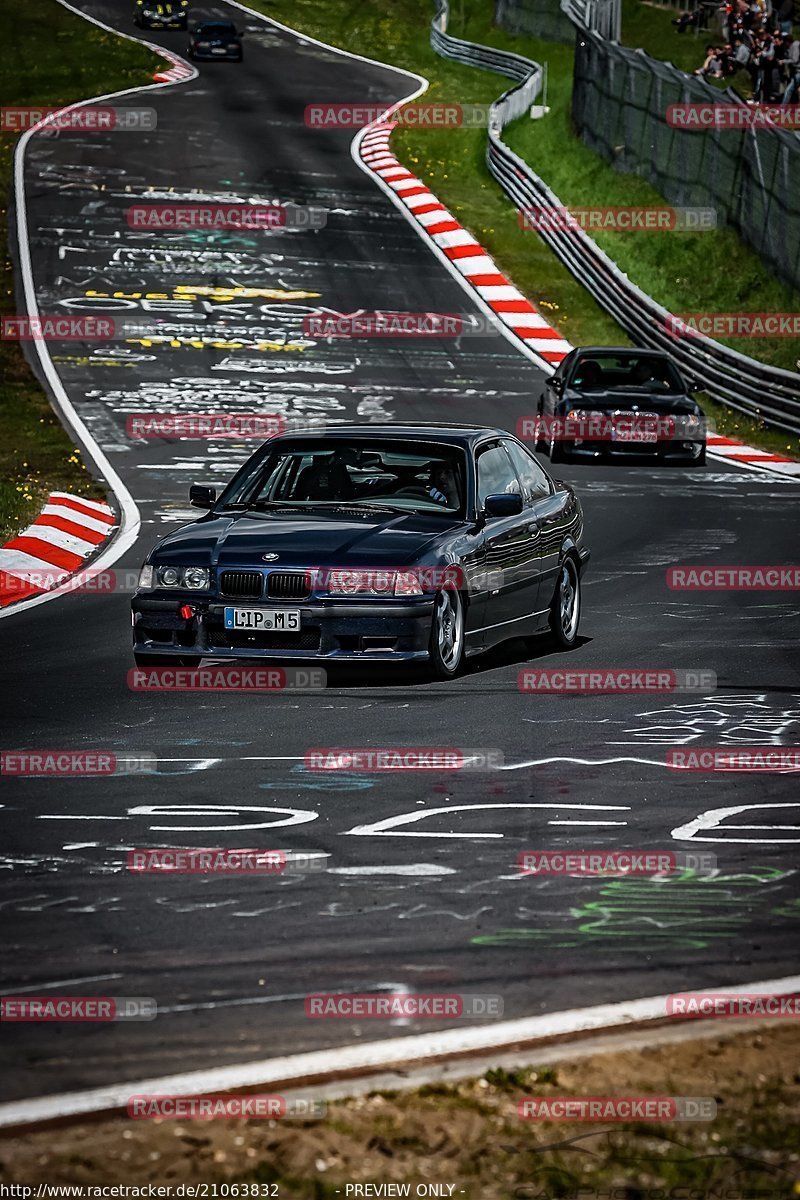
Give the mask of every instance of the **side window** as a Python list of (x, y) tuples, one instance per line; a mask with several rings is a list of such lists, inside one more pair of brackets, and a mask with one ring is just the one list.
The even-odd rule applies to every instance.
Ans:
[(504, 443), (521, 484), (524, 503), (530, 503), (550, 494), (550, 486), (548, 478), (541, 466), (521, 447), (510, 441)]
[(478, 507), (483, 508), (487, 496), (505, 493), (521, 493), (521, 487), (507, 454), (501, 445), (496, 445), (482, 452), (478, 457), (477, 466)]

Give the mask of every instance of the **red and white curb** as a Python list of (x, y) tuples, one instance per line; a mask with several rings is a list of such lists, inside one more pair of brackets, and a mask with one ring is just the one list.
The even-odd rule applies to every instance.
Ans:
[(482, 301), (521, 343), (552, 367), (557, 366), (572, 347), (500, 270), (492, 258), (468, 230), (464, 228), (420, 179), (398, 161), (389, 149), (389, 141), (394, 124), (382, 122), (368, 126), (353, 146), (362, 164), (389, 189), (408, 211), (419, 229), (450, 262)]
[(773, 472), (788, 477), (800, 478), (800, 462), (742, 443), (737, 440), (719, 435), (709, 434), (707, 440), (707, 450), (711, 457), (732, 463), (753, 470)]
[(187, 62), (161, 47), (157, 47), (159, 55), (172, 64), (168, 69), (155, 73), (153, 77), (156, 82), (179, 82), (190, 79), (197, 75), (197, 71)]
[(34, 522), (0, 549), (0, 607), (52, 590), (65, 582), (106, 542), (115, 526), (115, 514), (107, 504), (60, 492), (52, 492), (41, 513)]

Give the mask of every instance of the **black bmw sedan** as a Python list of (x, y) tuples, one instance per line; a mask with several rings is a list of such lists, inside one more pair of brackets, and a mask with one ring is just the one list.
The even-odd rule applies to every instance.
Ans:
[(231, 21), (205, 21), (197, 24), (191, 33), (188, 49), (188, 57), (193, 61), (203, 60), (212, 61), (216, 60), (243, 61), (242, 35)]
[(548, 380), (539, 407), (534, 435), (537, 448), (545, 449), (554, 464), (571, 456), (597, 458), (612, 455), (639, 455), (699, 465), (706, 461), (706, 421), (702, 410), (691, 394), (693, 388), (665, 352), (627, 348), (583, 347), (571, 351)]
[(131, 604), (136, 665), (196, 665), (204, 658), (426, 661), (439, 679), (456, 676), (465, 658), (506, 639), (549, 631), (562, 649), (575, 646), (581, 610), (581, 576), (590, 554), (583, 543), (583, 510), (571, 486), (553, 480), (519, 440), (502, 430), (472, 426), (342, 426), (324, 433), (287, 433), (268, 440), (249, 459), (217, 498), (214, 488), (193, 485), (189, 501), (206, 515), (166, 536), (148, 556)]

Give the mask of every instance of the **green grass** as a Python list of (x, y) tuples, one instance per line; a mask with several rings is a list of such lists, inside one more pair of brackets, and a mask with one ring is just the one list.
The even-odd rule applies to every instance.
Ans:
[[(535, 232), (520, 230), (517, 211), (485, 168), (485, 131), (468, 129), (409, 130), (396, 130), (392, 144), (399, 158), (417, 173), (478, 238), (514, 282), (574, 344), (628, 344), (628, 337), (546, 247)], [(597, 241), (642, 289), (673, 311), (798, 311), (800, 295), (778, 284), (758, 257), (730, 229), (698, 234), (597, 234)], [(507, 140), (568, 205), (664, 205), (664, 198), (639, 177), (620, 174), (589, 150), (572, 130), (569, 114), (573, 58), (571, 47), (508, 34), (491, 26), (492, 5), (486, 0), (465, 0), (463, 26), (459, 4), (454, 4), (454, 32), (471, 40), (510, 50), (549, 64), (549, 116), (535, 122), (523, 117), (509, 128)], [(429, 24), (433, 9), (427, 0), (408, 0), (400, 7), (387, 0), (370, 0), (332, 5), (328, 0), (253, 0), (253, 6), (300, 30), (347, 49), (370, 55), (426, 75), (431, 85), (424, 99), (488, 103), (509, 85), (504, 77), (452, 63), (435, 55), (429, 46)], [(736, 340), (727, 344), (768, 362), (794, 370), (798, 352), (788, 339)], [(773, 433), (784, 452), (800, 454), (800, 439)], [(763, 444), (757, 421), (749, 424), (755, 444)], [(719, 423), (744, 427), (738, 413)]]
[[(161, 61), (147, 49), (107, 34), (72, 14), (52, 0), (28, 0), (14, 7), (14, 20), (7, 23), (5, 52), (0, 59), (0, 103), (4, 107), (55, 106), (149, 82)], [(37, 515), (43, 499), (53, 488), (90, 496), (104, 496), (104, 490), (91, 478), (77, 449), (61, 425), (24, 358), (19, 343), (0, 341), (0, 542), (17, 532)], [(4, 206), (0, 218), (3, 230), (3, 285), (0, 289), (0, 315), (16, 315), (12, 268), (7, 249), (7, 211)], [(0, 186), (3, 196), (9, 196), (13, 167), (13, 153), (18, 134), (1, 131), (0, 136)]]

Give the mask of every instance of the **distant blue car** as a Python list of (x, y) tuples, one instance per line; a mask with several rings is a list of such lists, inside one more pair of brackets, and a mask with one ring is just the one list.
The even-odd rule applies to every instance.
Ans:
[(191, 34), (188, 51), (189, 58), (193, 60), (214, 60), (243, 61), (242, 36), (232, 22), (220, 21), (205, 21), (197, 24)]

